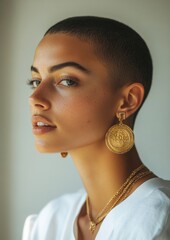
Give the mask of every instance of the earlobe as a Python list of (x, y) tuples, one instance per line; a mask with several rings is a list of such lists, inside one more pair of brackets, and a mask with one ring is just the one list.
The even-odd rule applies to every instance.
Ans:
[(117, 112), (126, 112), (126, 116), (127, 118), (133, 114), (138, 110), (142, 103), (144, 98), (144, 86), (140, 83), (132, 83), (131, 85), (125, 86), (122, 92), (122, 98), (119, 106), (117, 110)]

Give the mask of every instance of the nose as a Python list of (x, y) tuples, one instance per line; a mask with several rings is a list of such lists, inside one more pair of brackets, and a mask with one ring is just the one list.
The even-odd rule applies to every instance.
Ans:
[(51, 103), (50, 103), (49, 99), (47, 99), (48, 94), (43, 91), (42, 89), (37, 89), (40, 87), (38, 87), (29, 98), (29, 101), (31, 108), (35, 108), (34, 109), (46, 111), (47, 110), (51, 107)]

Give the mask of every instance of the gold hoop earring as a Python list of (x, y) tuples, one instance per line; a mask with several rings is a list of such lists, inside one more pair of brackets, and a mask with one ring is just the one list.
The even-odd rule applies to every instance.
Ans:
[(63, 158), (67, 157), (68, 153), (69, 152), (62, 152), (60, 153)]
[(125, 116), (126, 117), (124, 112), (122, 112), (118, 114), (119, 123), (111, 127), (107, 132), (105, 137), (105, 141), (106, 145), (110, 151), (111, 151), (118, 154), (122, 154), (127, 152), (133, 147), (134, 143), (134, 136), (133, 132), (131, 128), (125, 124), (123, 124), (123, 120), (125, 120)]

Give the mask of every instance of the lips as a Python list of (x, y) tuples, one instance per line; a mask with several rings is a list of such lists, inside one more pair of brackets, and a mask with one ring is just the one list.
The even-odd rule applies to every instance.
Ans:
[(33, 115), (32, 119), (33, 133), (33, 134), (37, 135), (44, 134), (51, 131), (55, 129), (56, 127), (50, 120), (43, 116), (37, 115)]

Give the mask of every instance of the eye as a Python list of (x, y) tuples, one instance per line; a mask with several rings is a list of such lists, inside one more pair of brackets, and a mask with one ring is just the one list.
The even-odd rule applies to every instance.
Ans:
[(77, 81), (69, 78), (67, 78), (69, 79), (66, 78), (62, 79), (59, 83), (59, 85), (63, 85), (69, 87), (73, 86), (77, 86)]
[(31, 86), (32, 89), (34, 89), (38, 87), (38, 86), (41, 82), (41, 80), (35, 79), (30, 79), (32, 80), (28, 80), (27, 84), (30, 86)]

